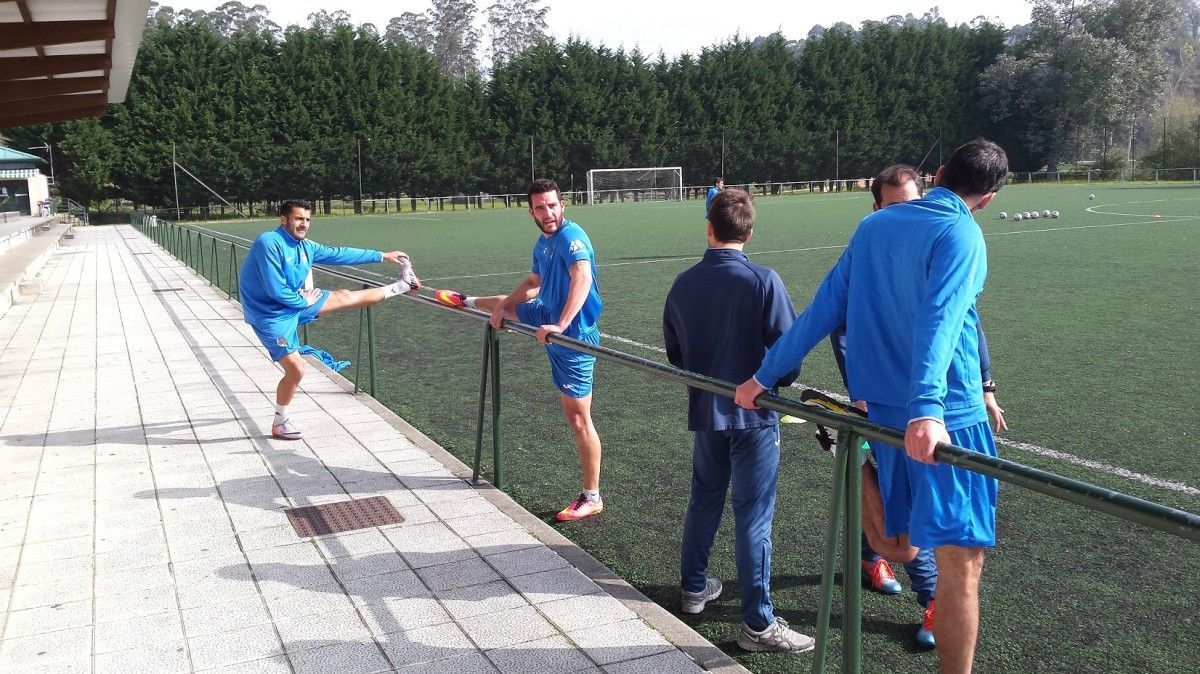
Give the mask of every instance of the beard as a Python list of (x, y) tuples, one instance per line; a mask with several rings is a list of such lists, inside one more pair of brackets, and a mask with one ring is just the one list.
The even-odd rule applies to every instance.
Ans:
[(552, 234), (561, 229), (564, 218), (561, 214), (549, 224), (540, 220), (535, 220), (536, 223), (540, 230), (545, 234)]

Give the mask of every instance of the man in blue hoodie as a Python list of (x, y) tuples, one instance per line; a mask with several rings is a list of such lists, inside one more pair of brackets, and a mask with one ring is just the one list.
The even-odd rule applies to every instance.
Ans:
[[(280, 227), (259, 235), (251, 246), (239, 274), (239, 291), (245, 322), (251, 326), (273, 360), (279, 363), (285, 373), (276, 388), (276, 408), (272, 426), (272, 436), (289, 440), (301, 439), (302, 433), (289, 422), (287, 408), (295, 395), (305, 371), (297, 330), (300, 325), (307, 324), (332, 311), (369, 306), (420, 287), (407, 255), (400, 251), (384, 252), (357, 248), (325, 246), (307, 238), (311, 222), (312, 203), (302, 200), (287, 200), (280, 205)], [(359, 290), (329, 290), (312, 287), (312, 268), (314, 264), (345, 265), (377, 263), (387, 260), (401, 266), (398, 281), (386, 286)]]
[(1003, 185), (1008, 168), (1006, 153), (996, 144), (979, 138), (958, 148), (935, 176), (935, 187), (925, 197), (876, 211), (862, 221), (843, 254), (818, 289), (810, 305), (768, 353), (756, 374), (737, 388), (736, 403), (754, 409), (754, 399), (796, 366), (819, 341), (844, 322), (847, 333), (846, 363), (850, 398), (867, 401), (871, 421), (905, 432), (904, 449), (873, 442), (885, 510), (886, 536), (908, 535), (913, 546), (934, 548), (939, 571), (937, 611), (933, 622), (942, 672), (970, 672), (978, 630), (978, 589), (985, 549), (995, 545), (996, 480), (952, 465), (937, 463), (933, 455), (939, 441), (997, 455), (983, 398), (975, 303), (986, 278), (986, 253), (982, 233), (971, 213), (985, 207)]

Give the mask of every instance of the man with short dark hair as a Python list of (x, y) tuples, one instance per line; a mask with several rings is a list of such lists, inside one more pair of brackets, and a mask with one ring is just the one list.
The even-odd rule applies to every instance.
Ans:
[[(814, 640), (791, 629), (783, 619), (775, 616), (769, 594), (772, 528), (780, 450), (778, 416), (774, 411), (740, 409), (727, 397), (689, 387), (688, 426), (694, 433), (691, 496), (685, 517), (681, 549), (681, 603), (684, 613), (698, 613), (722, 592), (721, 580), (707, 575), (709, 556), (732, 480), (735, 527), (735, 553), (742, 606), (742, 623), (737, 642), (744, 650), (802, 652), (813, 648)], [(740, 381), (754, 371), (766, 350), (790, 327), (795, 314), (783, 282), (775, 271), (750, 262), (741, 249), (752, 236), (755, 211), (749, 194), (734, 189), (718, 192), (708, 209), (707, 249), (701, 261), (678, 275), (665, 301), (663, 331), (668, 359), (675, 366), (726, 381)], [(730, 349), (729, 345), (743, 345), (745, 349)]]
[[(279, 364), (285, 372), (276, 389), (276, 408), (272, 426), (272, 436), (294, 441), (302, 437), (302, 433), (290, 423), (287, 409), (305, 373), (305, 366), (297, 333), (298, 326), (309, 323), (332, 311), (369, 306), (421, 287), (406, 253), (399, 251), (384, 252), (358, 248), (325, 246), (307, 238), (311, 222), (312, 203), (296, 199), (284, 201), (280, 208), (280, 226), (257, 237), (247, 254), (239, 276), (239, 291), (245, 322), (251, 326), (273, 360)], [(386, 286), (359, 290), (328, 290), (312, 287), (312, 268), (314, 264), (345, 265), (377, 263), (385, 260), (400, 265), (399, 280)]]
[(956, 466), (935, 462), (937, 443), (956, 444), (994, 457), (997, 453), (983, 400), (978, 352), (975, 301), (986, 279), (986, 251), (982, 234), (971, 213), (986, 207), (1002, 186), (1009, 167), (1003, 148), (980, 138), (958, 148), (935, 175), (935, 188), (922, 198), (881, 209), (866, 217), (805, 311), (765, 357), (759, 371), (737, 388), (736, 401), (745, 408), (755, 408), (754, 399), (798, 364), (819, 341), (843, 322), (847, 327), (847, 373), (851, 399), (867, 401), (872, 422), (905, 431), (904, 449), (872, 442), (877, 457), (887, 536), (908, 533), (913, 546), (934, 547), (939, 571), (937, 612), (934, 625), (942, 672), (970, 672), (978, 633), (978, 590), (985, 549), (995, 545), (997, 480)]
[(722, 176), (716, 176), (713, 180), (713, 185), (707, 190), (705, 207), (706, 217), (713, 201), (717, 194), (724, 189), (724, 182)]
[(485, 297), (469, 297), (451, 290), (437, 290), (434, 297), (448, 306), (468, 307), (491, 312), (491, 326), (500, 329), (505, 318), (537, 326), (536, 338), (544, 345), (551, 364), (552, 379), (559, 392), (564, 412), (573, 431), (582, 471), (583, 489), (579, 496), (555, 516), (559, 521), (578, 520), (598, 514), (604, 509), (599, 486), (602, 447), (591, 417), (592, 386), (595, 357), (548, 341), (547, 335), (560, 334), (591, 344), (599, 344), (600, 336), (597, 323), (602, 307), (598, 286), (594, 253), (589, 237), (579, 225), (564, 218), (564, 206), (558, 186), (553, 180), (537, 179), (528, 188), (529, 214), (543, 234), (534, 245), (531, 271), (510, 294)]

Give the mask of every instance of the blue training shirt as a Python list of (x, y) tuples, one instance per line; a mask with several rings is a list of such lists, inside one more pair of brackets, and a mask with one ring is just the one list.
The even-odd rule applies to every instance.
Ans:
[(705, 206), (705, 212), (707, 217), (712, 202), (716, 196), (721, 190), (714, 185), (707, 191)]
[(961, 197), (939, 186), (922, 198), (882, 209), (863, 219), (847, 247), (791, 329), (771, 348), (754, 378), (767, 387), (778, 380), (839, 324), (846, 323), (848, 388), (851, 398), (907, 410), (909, 420), (926, 417), (942, 419), (950, 431), (987, 420), (983, 402), (975, 299), (982, 291), (986, 275), (986, 252), (982, 233)]
[(538, 296), (556, 321), (566, 303), (570, 286), (569, 269), (574, 263), (585, 260), (589, 262), (592, 280), (588, 295), (582, 307), (564, 331), (565, 335), (576, 338), (590, 334), (597, 329), (596, 325), (602, 309), (602, 302), (599, 292), (594, 250), (586, 233), (577, 223), (564, 219), (560, 228), (551, 236), (540, 236), (533, 246), (531, 272), (539, 276), (541, 280)]
[[(766, 350), (786, 332), (795, 319), (795, 312), (781, 278), (774, 270), (752, 263), (743, 252), (735, 249), (709, 248), (701, 261), (680, 274), (669, 291), (664, 307), (663, 333), (668, 359), (675, 366), (736, 384), (746, 380), (757, 368)], [(773, 425), (779, 419), (775, 412), (767, 409), (747, 410), (736, 405), (729, 397), (689, 387), (688, 428), (694, 431), (716, 431), (754, 428)], [(794, 369), (778, 383), (785, 386), (795, 379), (799, 369)]]
[(245, 323), (259, 325), (295, 316), (309, 305), (299, 293), (313, 265), (318, 263), (344, 265), (382, 262), (381, 251), (346, 247), (329, 247), (308, 239), (298, 241), (281, 226), (276, 229), (262, 233), (254, 241), (241, 268), (239, 279), (239, 290)]

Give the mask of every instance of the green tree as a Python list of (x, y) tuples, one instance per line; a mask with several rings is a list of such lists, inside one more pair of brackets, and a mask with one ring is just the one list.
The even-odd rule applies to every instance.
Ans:
[(111, 135), (98, 118), (66, 122), (62, 126), (63, 142), (57, 146), (57, 156), (56, 173), (62, 194), (77, 201), (86, 207), (90, 207), (97, 201), (110, 195), (112, 188), (113, 171), (116, 148)]

